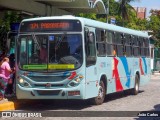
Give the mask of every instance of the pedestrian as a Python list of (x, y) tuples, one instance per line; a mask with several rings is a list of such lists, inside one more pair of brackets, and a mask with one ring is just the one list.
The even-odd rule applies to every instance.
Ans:
[(0, 63), (0, 77), (1, 79), (0, 80), (2, 88), (1, 86), (1, 92), (4, 98), (5, 96), (6, 98), (7, 89), (7, 85), (12, 83), (12, 76), (11, 78), (12, 74), (10, 74), (14, 72), (14, 70), (11, 70), (9, 63), (9, 58), (8, 57), (4, 57), (4, 58)]
[(44, 45), (41, 45), (40, 52), (40, 61), (43, 63), (47, 63), (47, 49), (48, 48), (44, 47)]
[[(15, 95), (15, 73), (12, 73), (12, 80), (10, 84), (8, 84), (7, 89), (8, 94), (13, 95)], [(11, 69), (14, 70), (15, 68), (15, 55), (13, 52), (11, 55), (10, 53), (9, 60), (9, 64)]]

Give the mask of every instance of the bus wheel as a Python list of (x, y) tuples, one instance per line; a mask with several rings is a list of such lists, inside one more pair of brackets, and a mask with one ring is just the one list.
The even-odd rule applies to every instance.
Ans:
[(137, 95), (139, 91), (139, 83), (140, 81), (138, 75), (136, 73), (135, 79), (135, 83), (134, 87), (132, 91), (133, 95)]
[(104, 101), (106, 92), (104, 82), (102, 81), (100, 81), (98, 93), (98, 96), (92, 99), (92, 103), (96, 105), (101, 105)]

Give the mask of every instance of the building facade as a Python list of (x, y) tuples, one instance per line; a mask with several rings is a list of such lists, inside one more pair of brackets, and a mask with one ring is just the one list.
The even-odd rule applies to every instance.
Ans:
[(135, 10), (138, 18), (143, 19), (147, 18), (146, 17), (146, 13), (147, 9), (144, 7), (134, 7)]

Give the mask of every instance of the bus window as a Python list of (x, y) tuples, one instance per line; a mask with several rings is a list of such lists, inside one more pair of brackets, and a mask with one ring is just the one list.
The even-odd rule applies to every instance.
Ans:
[(119, 33), (115, 33), (115, 43), (117, 44), (121, 44), (121, 34)]
[(131, 36), (126, 34), (125, 35), (125, 45), (130, 45), (131, 41)]
[(43, 51), (47, 51), (47, 42), (48, 36), (46, 35), (34, 35), (34, 36), (30, 38), (28, 45), (29, 60), (29, 64), (37, 64), (41, 63), (42, 64), (46, 64), (47, 58), (48, 60), (47, 56), (47, 53)]
[(149, 39), (145, 38), (144, 37), (144, 41), (145, 47), (149, 47)]
[(141, 37), (139, 38), (139, 42), (140, 54), (141, 56), (145, 56), (144, 51), (144, 47), (145, 47), (144, 43), (144, 39)]
[(138, 38), (137, 36), (133, 36), (132, 40), (133, 38), (133, 55), (135, 56), (139, 56), (139, 48), (138, 41), (139, 43)]
[(145, 38), (144, 39), (144, 47), (145, 45), (144, 52), (145, 56), (148, 57), (150, 56), (149, 45), (149, 39)]
[(25, 37), (23, 38), (21, 38), (20, 45), (21, 46), (20, 49), (21, 53), (20, 51), (20, 65), (23, 65), (21, 67), (26, 64), (27, 64), (27, 53), (26, 55), (27, 51), (27, 47), (26, 43), (27, 45), (26, 40), (28, 38)]
[(132, 47), (131, 42), (132, 38), (131, 40), (131, 35), (127, 35), (126, 33), (125, 38), (125, 52), (126, 56), (132, 56)]
[(111, 44), (115, 43), (113, 41), (113, 33), (108, 31), (106, 31), (106, 42)]
[(86, 60), (87, 66), (94, 65), (96, 62), (96, 56), (95, 41), (95, 37), (93, 32), (89, 32), (88, 35), (86, 42), (86, 58), (87, 56)]
[(132, 36), (133, 45), (136, 46), (140, 45), (139, 44), (139, 41), (137, 36)]
[(124, 49), (123, 45), (117, 45), (117, 55), (119, 56), (123, 56), (124, 54)]
[(113, 33), (109, 31), (106, 31), (106, 43), (107, 41), (106, 46), (106, 48), (107, 52), (106, 50), (107, 54), (108, 55), (116, 55), (116, 52), (114, 48), (113, 35)]
[(117, 46), (117, 51), (116, 51), (118, 56), (123, 56), (124, 54), (124, 47), (123, 42), (124, 44), (123, 35), (122, 33), (115, 33), (115, 38)]
[(101, 29), (97, 29), (96, 32), (96, 38), (97, 42), (96, 40), (97, 48), (97, 55), (100, 56), (106, 56), (106, 46), (105, 42), (106, 44), (105, 30)]

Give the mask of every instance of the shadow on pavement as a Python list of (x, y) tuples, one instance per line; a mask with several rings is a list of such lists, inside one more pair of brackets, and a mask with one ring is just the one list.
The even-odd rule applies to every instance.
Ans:
[[(89, 100), (17, 100), (17, 102), (21, 103), (19, 107), (16, 109), (21, 110), (29, 110), (33, 111), (42, 110), (81, 110), (85, 108), (89, 108), (89, 107), (93, 106), (90, 102)], [(126, 91), (115, 93), (109, 94), (107, 95), (105, 100), (104, 103), (114, 100), (121, 98), (123, 98), (131, 95), (130, 91), (128, 90)], [(138, 92), (141, 93), (145, 91), (143, 91)]]
[[(131, 90), (126, 90), (122, 92), (111, 93), (113, 94), (108, 94), (106, 97), (105, 102), (107, 102), (121, 98), (124, 98), (129, 96), (132, 95)], [(144, 92), (143, 90), (140, 90), (138, 94), (140, 94)]]

